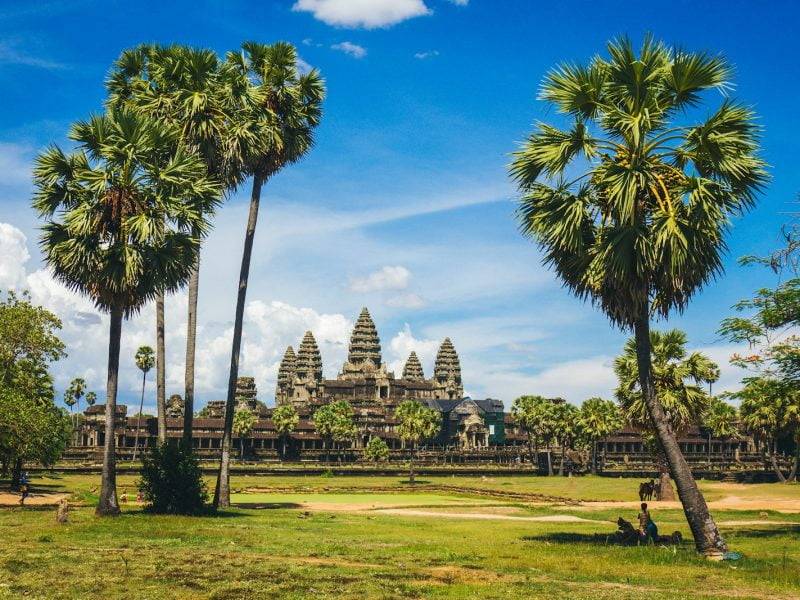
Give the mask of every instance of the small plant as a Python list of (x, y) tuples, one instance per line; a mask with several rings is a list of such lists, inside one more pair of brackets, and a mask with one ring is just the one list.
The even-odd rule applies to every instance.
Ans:
[(377, 463), (386, 461), (388, 458), (390, 453), (389, 448), (385, 441), (378, 437), (373, 437), (368, 442), (364, 450), (364, 459)]
[(204, 511), (207, 494), (206, 484), (203, 480), (199, 462), (189, 446), (183, 442), (169, 441), (155, 447), (144, 456), (140, 479), (136, 484), (143, 497), (148, 511), (163, 514), (198, 514)]

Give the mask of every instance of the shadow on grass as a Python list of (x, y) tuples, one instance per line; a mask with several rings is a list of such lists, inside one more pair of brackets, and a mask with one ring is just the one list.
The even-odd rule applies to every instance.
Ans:
[(762, 528), (757, 526), (748, 526), (732, 528), (726, 527), (721, 528), (724, 532), (726, 538), (734, 538), (738, 537), (753, 538), (766, 538), (779, 537), (789, 535), (800, 535), (800, 524), (794, 525), (776, 525), (778, 524)]
[(526, 541), (554, 543), (575, 544), (601, 545), (603, 546), (614, 545), (611, 540), (613, 534), (590, 534), (566, 532), (556, 532), (547, 534), (522, 536), (521, 540)]
[(418, 485), (424, 485), (431, 484), (431, 481), (427, 480), (416, 479), (413, 483), (407, 479), (404, 480), (400, 480), (399, 483), (402, 485), (408, 486), (412, 488)]

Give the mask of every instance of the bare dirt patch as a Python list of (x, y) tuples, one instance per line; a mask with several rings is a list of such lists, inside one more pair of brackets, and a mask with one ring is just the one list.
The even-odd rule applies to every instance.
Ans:
[[(770, 510), (787, 513), (800, 513), (800, 493), (798, 499), (754, 498), (744, 498), (737, 496), (728, 496), (708, 503), (710, 510)], [(575, 506), (563, 507), (572, 510), (601, 510), (610, 508), (631, 509), (638, 509), (640, 504), (638, 501), (587, 501)], [(650, 501), (650, 506), (654, 508), (667, 509), (682, 509), (681, 503), (676, 501)]]
[(589, 523), (606, 523), (606, 521), (587, 519), (571, 515), (525, 516), (518, 516), (498, 513), (476, 512), (450, 512), (431, 510), (424, 510), (405, 508), (387, 508), (383, 509), (374, 509), (373, 512), (402, 516), (427, 517), (484, 520), (504, 520), (534, 522), (557, 522), (574, 523), (578, 522)]
[[(60, 493), (32, 493), (25, 499), (25, 506), (56, 506), (64, 498), (68, 498), (70, 494)], [(19, 493), (5, 492), (0, 492), (0, 507), (19, 506), (21, 496)]]

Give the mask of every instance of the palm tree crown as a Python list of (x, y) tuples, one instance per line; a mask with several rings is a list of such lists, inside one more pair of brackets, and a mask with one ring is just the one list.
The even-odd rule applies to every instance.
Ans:
[[(721, 254), (725, 248), (724, 235), (730, 217), (750, 207), (766, 179), (765, 165), (757, 156), (758, 130), (751, 110), (728, 99), (700, 125), (680, 125), (687, 110), (699, 105), (705, 89), (727, 90), (730, 68), (721, 57), (672, 49), (647, 37), (638, 55), (627, 38), (608, 44), (609, 58), (596, 57), (587, 66), (563, 65), (547, 74), (539, 96), (573, 121), (565, 130), (541, 122), (514, 156), (510, 171), (522, 194), (518, 215), (523, 232), (539, 241), (547, 261), (574, 294), (598, 304), (614, 323), (628, 328), (649, 311), (665, 316), (673, 309), (683, 310), (693, 293), (721, 271)], [(576, 170), (582, 172), (576, 179), (569, 179)]]
[(76, 152), (68, 155), (54, 145), (37, 158), (34, 176), (37, 189), (33, 205), (48, 221), (43, 228), (42, 245), (46, 259), (56, 277), (69, 287), (89, 295), (101, 310), (119, 309), (128, 317), (153, 298), (157, 292), (174, 290), (184, 283), (194, 262), (198, 243), (187, 231), (206, 229), (206, 220), (184, 198), (211, 197), (219, 195), (219, 186), (207, 178), (204, 163), (181, 146), (174, 131), (145, 116), (126, 110), (117, 110), (74, 124), (70, 137), (80, 145)]
[(154, 352), (152, 348), (148, 346), (140, 346), (135, 355), (135, 361), (137, 368), (145, 374), (151, 370), (155, 363)]

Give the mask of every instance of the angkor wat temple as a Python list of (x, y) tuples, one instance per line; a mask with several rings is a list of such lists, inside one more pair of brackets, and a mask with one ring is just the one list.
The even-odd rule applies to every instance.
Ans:
[[(314, 427), (313, 414), (319, 407), (334, 401), (345, 400), (352, 406), (358, 434), (353, 441), (338, 445), (342, 450), (359, 450), (373, 437), (381, 437), (393, 451), (405, 448), (396, 431), (395, 409), (403, 400), (416, 400), (439, 412), (442, 420), (439, 435), (423, 444), (430, 451), (466, 457), (470, 460), (527, 461), (526, 435), (506, 412), (502, 401), (494, 399), (475, 400), (464, 396), (460, 359), (450, 338), (443, 339), (438, 350), (431, 377), (426, 377), (417, 354), (410, 352), (400, 377), (389, 371), (383, 360), (378, 332), (368, 311), (365, 307), (358, 317), (351, 336), (347, 358), (335, 379), (324, 379), (322, 357), (313, 334), (307, 330), (296, 350), (288, 346), (278, 369), (275, 402), (278, 406), (288, 404), (294, 406), (300, 418), (298, 425), (288, 439), (281, 440), (271, 419), (272, 409), (259, 400), (253, 377), (239, 377), (236, 393), (237, 405), (245, 406), (259, 416), (254, 428), (246, 440), (234, 439), (237, 455), (243, 443), (246, 456), (251, 459), (304, 458), (312, 460), (323, 452), (325, 443)], [(693, 429), (678, 440), (690, 464), (755, 460), (752, 440), (745, 437), (727, 440), (713, 439), (699, 429)], [(597, 444), (607, 464), (646, 470), (654, 461), (637, 430), (627, 428)], [(221, 443), (225, 402), (216, 400), (208, 403), (193, 420), (193, 444), (202, 456), (217, 456)], [(116, 446), (122, 457), (132, 453), (138, 430), (138, 446), (147, 447), (156, 444), (157, 424), (155, 417), (127, 416), (127, 406), (118, 405)], [(77, 458), (99, 457), (104, 440), (104, 405), (89, 407), (75, 437), (71, 455)], [(167, 436), (179, 439), (183, 426), (183, 405), (180, 396), (174, 394), (167, 404)]]

